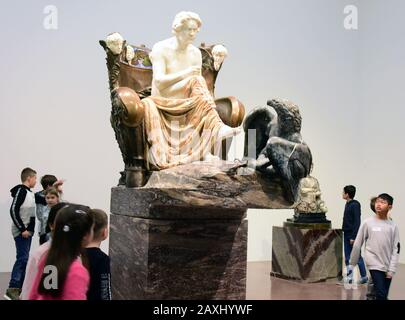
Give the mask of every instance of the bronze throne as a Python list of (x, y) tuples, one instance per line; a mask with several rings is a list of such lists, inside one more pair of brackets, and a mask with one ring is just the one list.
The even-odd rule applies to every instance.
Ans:
[[(139, 46), (127, 45), (125, 40), (119, 50), (113, 50), (107, 46), (107, 41), (99, 40), (100, 45), (105, 49), (109, 81), (109, 85), (112, 107), (110, 121), (124, 161), (125, 167), (117, 184), (129, 187), (141, 187), (145, 185), (151, 173), (147, 167), (144, 154), (146, 141), (143, 121), (144, 107), (140, 100), (151, 95), (152, 71), (152, 63), (149, 58), (150, 49), (143, 45)], [(230, 96), (215, 100), (220, 118), (227, 125), (231, 127), (239, 127), (244, 120), (245, 109), (242, 103), (234, 97)], [(215, 84), (220, 67), (215, 68), (212, 50), (214, 46), (206, 46), (203, 42), (199, 48), (202, 54), (202, 74), (206, 81), (208, 89), (214, 98)], [(222, 142), (221, 158), (226, 161), (232, 137)], [(127, 50), (132, 51), (131, 47), (134, 51), (128, 54)]]

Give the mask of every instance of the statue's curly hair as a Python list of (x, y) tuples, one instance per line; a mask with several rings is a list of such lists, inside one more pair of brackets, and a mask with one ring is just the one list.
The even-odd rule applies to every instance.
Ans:
[(172, 24), (172, 32), (175, 33), (179, 31), (184, 25), (188, 20), (193, 20), (197, 23), (198, 27), (198, 32), (202, 24), (201, 17), (200, 19), (199, 15), (193, 12), (181, 11), (176, 15)]

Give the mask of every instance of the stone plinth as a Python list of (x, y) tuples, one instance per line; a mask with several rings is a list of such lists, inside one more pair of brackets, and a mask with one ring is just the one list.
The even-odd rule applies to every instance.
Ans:
[(260, 173), (246, 167), (246, 163), (219, 161), (192, 163), (165, 170), (153, 172), (145, 186), (140, 188), (128, 188), (121, 186), (112, 188), (111, 201), (110, 245), (113, 299), (244, 299), (246, 287), (247, 231), (246, 212), (248, 208), (291, 208), (292, 204), (284, 199), (280, 180), (264, 178)]
[(241, 219), (244, 213), (240, 212), (240, 218), (232, 219), (206, 219), (202, 220), (188, 219), (146, 219), (117, 214), (111, 214), (110, 254), (111, 258), (112, 288), (113, 299), (245, 299), (246, 282), (247, 240), (247, 220)]
[(110, 247), (113, 299), (245, 299), (246, 285), (247, 237), (246, 202), (239, 196), (245, 192), (236, 174), (234, 164), (228, 165), (222, 161), (215, 165), (191, 164), (153, 173), (145, 187), (139, 188), (112, 187), (110, 231)]
[(340, 277), (342, 273), (342, 230), (334, 229), (306, 229), (294, 227), (273, 227), (272, 252), (272, 271), (270, 275), (286, 279), (295, 280), (306, 282), (317, 282)]

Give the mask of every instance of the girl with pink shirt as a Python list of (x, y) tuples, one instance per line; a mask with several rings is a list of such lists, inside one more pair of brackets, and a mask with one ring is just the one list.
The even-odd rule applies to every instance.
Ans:
[(86, 300), (86, 294), (89, 286), (90, 278), (87, 266), (87, 259), (83, 254), (85, 246), (92, 240), (93, 234), (93, 226), (94, 220), (90, 208), (74, 205), (67, 205), (59, 211), (56, 218), (54, 231), (51, 246), (47, 254), (44, 254), (40, 261), (38, 271), (29, 296), (29, 300)]

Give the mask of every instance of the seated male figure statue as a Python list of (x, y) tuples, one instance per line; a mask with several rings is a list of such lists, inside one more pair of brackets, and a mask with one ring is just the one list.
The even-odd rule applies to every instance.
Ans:
[(145, 107), (145, 125), (146, 139), (148, 143), (146, 154), (148, 164), (153, 168), (160, 170), (182, 164), (200, 160), (209, 160), (218, 156), (219, 148), (223, 139), (236, 135), (240, 132), (241, 128), (232, 128), (224, 124), (216, 110), (215, 102), (208, 89), (205, 80), (201, 75), (202, 63), (201, 51), (192, 44), (201, 25), (201, 20), (197, 14), (183, 11), (177, 14), (172, 25), (174, 37), (159, 42), (154, 45), (150, 57), (153, 67), (152, 95), (142, 100)]

